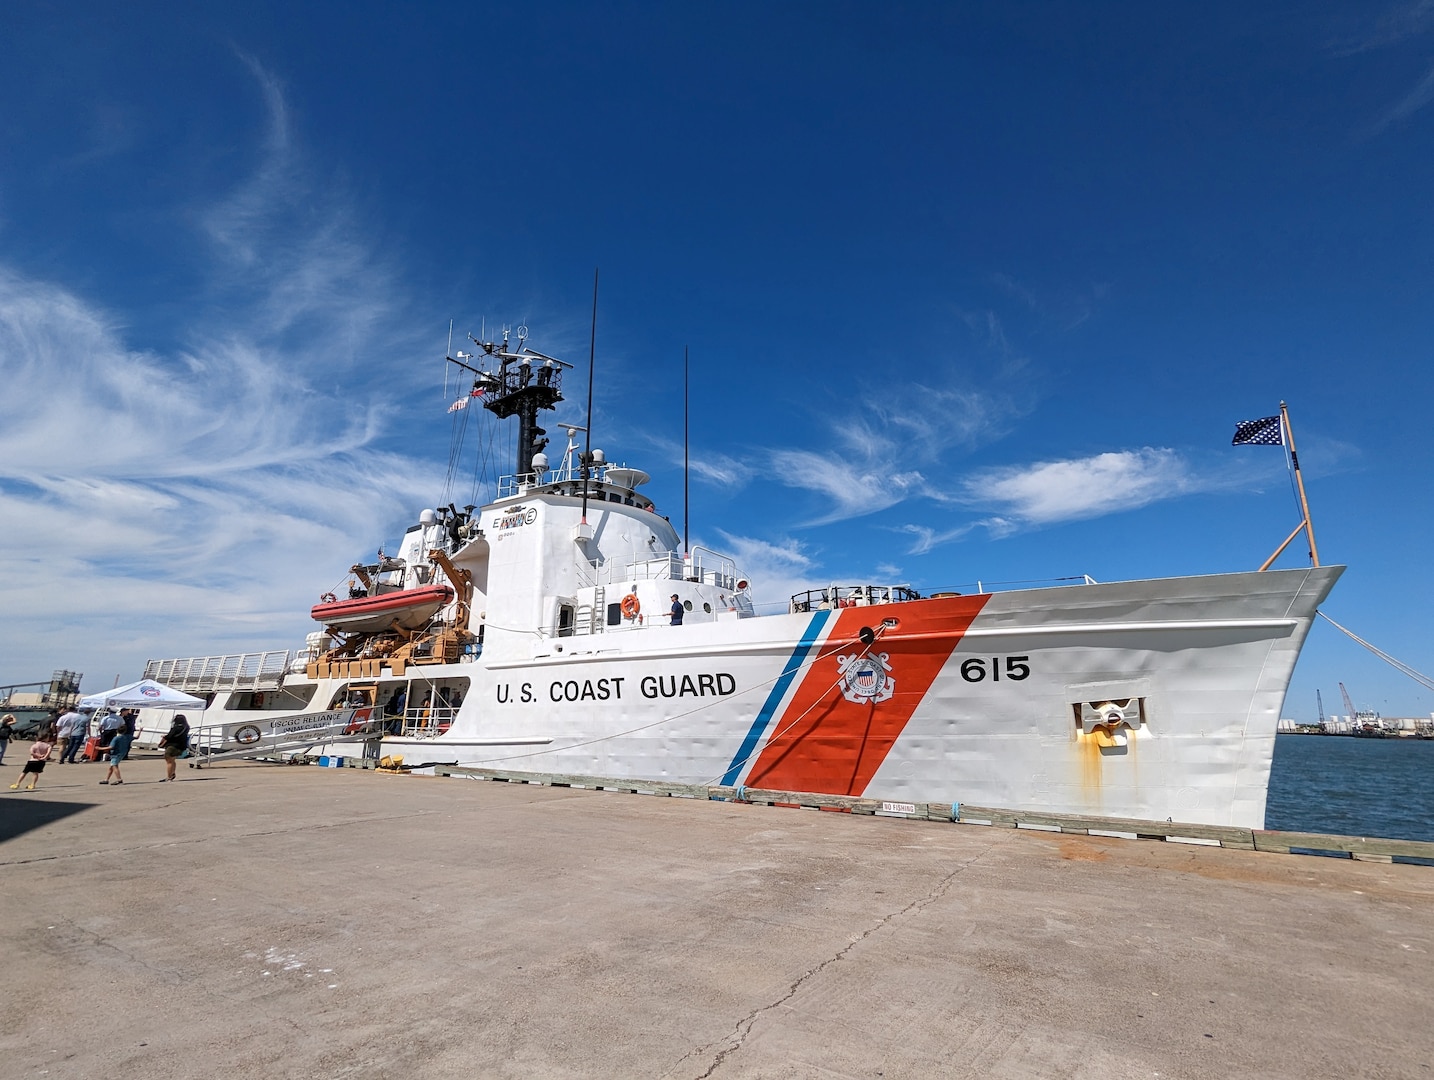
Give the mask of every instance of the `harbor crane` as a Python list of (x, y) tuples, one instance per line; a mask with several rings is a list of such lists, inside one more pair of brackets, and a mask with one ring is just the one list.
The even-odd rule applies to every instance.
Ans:
[(1323, 709), (1321, 692), (1317, 689), (1317, 698), (1318, 720), (1320, 728), (1323, 731), (1326, 725), (1326, 719)]
[(1347, 719), (1351, 725), (1356, 724), (1357, 711), (1345, 686), (1342, 681), (1338, 683), (1347, 715)]
[(1339, 682), (1339, 686), (1343, 697), (1344, 704), (1349, 713), (1349, 718), (1352, 729), (1356, 734), (1364, 733), (1379, 736), (1384, 731), (1384, 723), (1378, 711), (1369, 709), (1361, 711), (1356, 709), (1343, 683)]

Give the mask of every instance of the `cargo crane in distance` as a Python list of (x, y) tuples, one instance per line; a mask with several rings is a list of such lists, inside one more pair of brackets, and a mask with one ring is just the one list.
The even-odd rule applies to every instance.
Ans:
[(1383, 737), (1384, 733), (1382, 721), (1377, 711), (1367, 710), (1361, 711), (1356, 709), (1344, 684), (1340, 681), (1339, 686), (1351, 725), (1351, 734), (1368, 737)]

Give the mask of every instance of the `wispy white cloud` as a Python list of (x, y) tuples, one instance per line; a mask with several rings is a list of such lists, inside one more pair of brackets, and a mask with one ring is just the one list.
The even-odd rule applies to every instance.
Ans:
[(972, 449), (998, 436), (1022, 408), (1004, 394), (969, 388), (910, 383), (879, 395), (863, 395), (861, 404), (832, 421), (828, 430), (832, 445), (830, 450), (779, 448), (768, 451), (772, 475), (784, 485), (814, 493), (822, 504), (810, 524), (825, 524), (878, 512), (913, 498), (934, 494), (928, 475), (945, 471), (954, 452)]
[(1434, 98), (1434, 65), (1422, 77), (1405, 96), (1392, 105), (1376, 118), (1370, 129), (1370, 134), (1378, 134), (1395, 124), (1404, 120), (1430, 103)]
[(296, 151), (281, 87), (259, 64), (246, 60), (266, 102), (268, 129), (254, 172), (196, 219), (213, 252), (192, 321), (171, 331), (184, 345), (164, 352), (129, 345), (122, 320), (67, 288), (0, 264), (0, 521), (0, 558), (10, 570), (0, 582), (6, 667), (21, 676), (59, 666), (134, 677), (146, 656), (296, 645), (310, 628), (306, 610), (361, 555), (442, 488), (441, 470), (377, 448), (383, 430), (379, 401), (341, 373), (386, 359), (407, 340), (389, 315), (394, 276), (367, 247), (340, 191), (330, 188), (321, 204), (310, 204), (312, 184)]
[(1019, 300), (1031, 311), (1039, 313), (1042, 306), (1034, 291), (1010, 275), (1003, 272), (997, 272), (991, 275), (992, 281), (1003, 291)]
[[(441, 478), (421, 464), (370, 449), (371, 413), (306, 387), (279, 356), (269, 359), (226, 345), (169, 360), (125, 348), (112, 322), (60, 288), (0, 272), (0, 361), (8, 391), (0, 410), (0, 558), (14, 570), (0, 587), (11, 663), (38, 648), (59, 611), (81, 609), (93, 624), (115, 626), (114, 636), (67, 642), (58, 663), (77, 664), (84, 653), (123, 654), (136, 635), (119, 627), (164, 626), (169, 650), (233, 646), (261, 626), (302, 636), (305, 612), (324, 585), (388, 524), (412, 513), (405, 492), (438, 490)], [(131, 672), (142, 656), (113, 657)]]
[(897, 531), (907, 533), (915, 538), (908, 551), (909, 554), (918, 555), (926, 554), (935, 548), (963, 538), (975, 528), (975, 523), (967, 523), (945, 530), (939, 530), (933, 527), (914, 523), (908, 523), (897, 527)]
[[(1372, 20), (1371, 13), (1377, 10), (1374, 5), (1356, 6), (1351, 9), (1355, 21), (1360, 24), (1356, 30), (1343, 35), (1330, 46), (1331, 54), (1340, 57), (1348, 57), (1383, 49), (1396, 48), (1434, 31), (1434, 0), (1404, 0), (1384, 7)], [(1434, 66), (1430, 66), (1404, 94), (1382, 111), (1358, 133), (1359, 137), (1372, 138), (1407, 119), (1434, 100)]]
[[(1050, 293), (1040, 292), (1009, 274), (998, 272), (991, 276), (992, 282), (1007, 295), (1016, 299), (1042, 322), (1054, 325), (1063, 331), (1073, 330), (1089, 320), (1109, 293), (1109, 284), (1096, 283), (1080, 288), (1068, 288)], [(1009, 350), (1010, 346), (1002, 333), (1000, 342)], [(988, 325), (995, 318), (994, 314), (987, 312)]]
[(1200, 491), (1220, 490), (1248, 484), (1248, 476), (1233, 471), (1198, 473), (1175, 450), (1148, 448), (1110, 452), (1087, 457), (983, 469), (968, 475), (954, 491), (928, 491), (931, 498), (950, 507), (986, 512), (982, 517), (945, 526), (909, 522), (894, 529), (913, 538), (908, 554), (923, 555), (944, 545), (960, 541), (977, 532), (989, 539), (1000, 539), (1025, 530), (1121, 512)]
[[(948, 477), (959, 458), (1006, 435), (1013, 423), (1035, 407), (1037, 382), (1029, 377), (1030, 360), (1010, 336), (1000, 314), (990, 308), (954, 309), (956, 342), (929, 349), (930, 359), (895, 382), (883, 374), (869, 386), (847, 385), (848, 394), (826, 411), (826, 447), (818, 442), (803, 448), (780, 447), (767, 451), (771, 474), (784, 485), (812, 493), (819, 503), (807, 524), (820, 525), (876, 513), (915, 499), (947, 500)], [(996, 284), (1040, 316), (1043, 307), (1035, 292), (1008, 275), (997, 274)], [(960, 326), (964, 325), (970, 339), (963, 341)], [(975, 359), (967, 363), (966, 352), (974, 353)]]
[(907, 554), (923, 555), (944, 545), (963, 540), (970, 535), (978, 532), (988, 539), (1001, 539), (1021, 531), (1024, 526), (1021, 522), (1012, 518), (997, 515), (985, 517), (943, 529), (912, 523), (899, 526), (894, 531), (907, 533), (915, 538)]
[(788, 538), (769, 540), (717, 530), (722, 542), (714, 546), (734, 559), (740, 572), (746, 574), (753, 583), (753, 599), (761, 611), (784, 610), (792, 595), (820, 585), (815, 578), (819, 567), (801, 542)]
[(241, 300), (254, 306), (254, 325), (264, 325), (267, 339), (288, 344), (322, 333), (327, 349), (327, 362), (337, 367), (363, 349), (370, 335), (393, 314), (396, 278), (366, 237), (338, 183), (317, 173), (304, 155), (294, 131), (281, 80), (251, 56), (239, 54), (259, 90), (265, 117), (264, 139), (253, 170), (221, 198), (198, 207), (194, 214), (200, 233), (207, 238), (216, 257), (208, 270), (215, 295), (228, 302)]
[(810, 451), (783, 449), (771, 453), (776, 479), (788, 486), (807, 490), (816, 494), (826, 507), (825, 512), (819, 512), (813, 524), (824, 524), (876, 512), (897, 504), (922, 487), (924, 479), (917, 471), (893, 472), (889, 468), (890, 457), (883, 460), (871, 452), (863, 463), (852, 463), (839, 454), (822, 454)]
[[(920, 459), (938, 459), (953, 450), (974, 448), (1003, 434), (1011, 421), (1024, 410), (1006, 395), (967, 388), (956, 388), (914, 383), (905, 390), (900, 406), (876, 405), (873, 414), (887, 430), (901, 433), (905, 442), (897, 450)], [(884, 452), (888, 446), (879, 443), (875, 448)]]
[(281, 227), (275, 208), (283, 208), (306, 187), (301, 169), (290, 152), (290, 132), (288, 110), (280, 81), (251, 56), (240, 54), (240, 58), (249, 69), (264, 101), (267, 122), (264, 152), (255, 169), (225, 197), (206, 205), (199, 214), (200, 224), (209, 237), (231, 257), (246, 266), (256, 265), (261, 244), (272, 239)]
[(717, 453), (707, 452), (691, 461), (690, 469), (701, 478), (724, 488), (738, 488), (744, 485), (754, 474), (752, 467), (732, 456)]
[[(1010, 340), (1006, 332), (1004, 324), (998, 313), (989, 309), (972, 310), (958, 309), (957, 314), (973, 337), (981, 346), (1008, 361), (1024, 362), (1024, 358)], [(1034, 296), (1022, 290), (1022, 299), (1030, 296), (1030, 302), (1034, 302)]]
[[(995, 540), (1033, 529), (1125, 512), (1156, 503), (1197, 494), (1226, 493), (1252, 494), (1284, 487), (1288, 482), (1284, 459), (1279, 453), (1200, 455), (1193, 458), (1174, 449), (1145, 447), (1073, 458), (980, 469), (969, 474), (952, 490), (927, 489), (924, 494), (944, 508), (981, 514), (977, 518), (944, 525), (913, 521), (893, 528), (914, 538), (908, 552), (918, 556), (975, 534)], [(1302, 456), (1307, 477), (1343, 472), (1361, 457), (1354, 446), (1316, 434)]]
[(1088, 518), (1131, 509), (1198, 490), (1202, 487), (1183, 459), (1170, 449), (1145, 448), (1137, 450), (1110, 452), (1083, 458), (983, 470), (965, 480), (963, 496), (968, 503), (999, 510), (1003, 520), (1010, 518), (1036, 525)]
[[(1360, 29), (1342, 37), (1330, 47), (1335, 56), (1348, 56), (1396, 45), (1434, 30), (1434, 0), (1405, 0), (1387, 7), (1370, 23), (1366, 22)], [(1352, 10), (1361, 17), (1374, 10), (1374, 4), (1361, 7), (1355, 6)]]
[[(690, 470), (698, 479), (718, 487), (728, 489), (738, 489), (746, 485), (757, 472), (756, 466), (729, 454), (700, 447), (691, 449), (687, 457)], [(680, 469), (684, 460), (683, 447), (676, 441), (646, 432), (643, 437), (675, 467)]]

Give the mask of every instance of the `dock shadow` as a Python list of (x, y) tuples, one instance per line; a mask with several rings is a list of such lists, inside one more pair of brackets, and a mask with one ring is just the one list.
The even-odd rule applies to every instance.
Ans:
[(42, 801), (17, 798), (9, 798), (4, 801), (3, 810), (0, 814), (0, 843), (14, 839), (42, 826), (58, 821), (99, 804), (97, 803)]

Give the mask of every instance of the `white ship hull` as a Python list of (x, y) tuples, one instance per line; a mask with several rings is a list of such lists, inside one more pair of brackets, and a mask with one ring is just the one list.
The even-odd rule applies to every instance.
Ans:
[[(1262, 828), (1275, 731), (1290, 676), (1318, 604), (1343, 570), (1326, 567), (1067, 587), (916, 601), (677, 627), (651, 626), (638, 633), (544, 639), (536, 656), (423, 666), (400, 678), (290, 679), (285, 686), (317, 683), (309, 707), (324, 710), (356, 684), (378, 684), (379, 698), (406, 683), (412, 703), (431, 685), (465, 685), (462, 703), (441, 735), (384, 738), (382, 749), (416, 765), (451, 764), (530, 771), (845, 794), (901, 802), (945, 802)], [(205, 722), (236, 719), (218, 703)], [(877, 632), (869, 647), (859, 637), (864, 626)]]
[(395, 555), (352, 570), (366, 581), (410, 591), (450, 584), (455, 598), (421, 631), (354, 633), (310, 649), (295, 676), (287, 652), (278, 679), (254, 676), (244, 691), (243, 657), (154, 662), (145, 674), (191, 692), (227, 689), (203, 717), (224, 742), (242, 727), (252, 746), (278, 745), (284, 732), (318, 729), (315, 715), (347, 706), (394, 719), (381, 750), (414, 765), (450, 764), (549, 773), (841, 794), (899, 802), (944, 802), (1260, 828), (1278, 718), (1292, 671), (1318, 606), (1343, 570), (1337, 566), (920, 598), (908, 585), (836, 585), (792, 598), (788, 614), (757, 616), (747, 579), (729, 558), (686, 544), (639, 488), (648, 474), (608, 463), (601, 450), (579, 455), (573, 427), (560, 466), (550, 470), (535, 419), (561, 400), (562, 363), (522, 346), (514, 350), (492, 343), (452, 361), (471, 374), (486, 411), (520, 418), (517, 467), (484, 508), (424, 510)]

